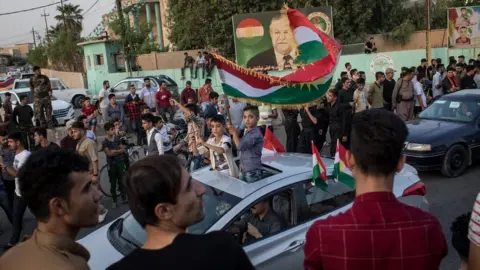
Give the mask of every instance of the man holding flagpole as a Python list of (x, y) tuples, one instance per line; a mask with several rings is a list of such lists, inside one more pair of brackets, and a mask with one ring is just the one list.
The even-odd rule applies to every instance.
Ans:
[[(395, 174), (403, 169), (406, 159), (402, 153), (404, 143), (408, 134), (408, 129), (402, 120), (391, 112), (380, 110), (366, 110), (355, 115), (352, 125), (351, 142), (350, 150), (337, 153), (340, 172), (346, 172), (345, 167), (349, 167), (356, 186), (356, 197), (351, 208), (344, 212), (315, 222), (308, 231), (306, 237), (304, 266), (305, 270), (321, 269), (325, 270), (376, 269), (391, 269), (428, 270), (439, 269), (441, 260), (446, 256), (448, 249), (441, 225), (437, 218), (421, 209), (406, 205), (397, 200), (393, 192), (393, 183)], [(343, 181), (338, 175), (338, 181)]]

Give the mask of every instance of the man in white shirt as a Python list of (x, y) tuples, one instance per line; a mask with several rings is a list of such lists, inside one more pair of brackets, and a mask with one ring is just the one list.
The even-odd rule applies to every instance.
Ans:
[(141, 120), (142, 118), (142, 127), (145, 129), (147, 137), (147, 151), (146, 155), (148, 156), (153, 155), (161, 155), (165, 153), (162, 137), (159, 131), (153, 127), (154, 117), (151, 113), (146, 114), (142, 115)]
[(202, 70), (202, 76), (204, 79), (205, 75), (205, 71), (204, 67), (205, 59), (201, 52), (202, 51), (198, 51), (197, 56), (195, 63), (194, 76), (195, 80), (197, 77), (197, 73), (199, 68), (203, 69)]
[(164, 154), (174, 154), (173, 149), (172, 142), (175, 135), (175, 134), (170, 135), (168, 132), (167, 127), (164, 122), (164, 120), (159, 116), (155, 116), (154, 119), (155, 128), (160, 134), (162, 138)]
[(443, 64), (439, 64), (437, 67), (437, 71), (435, 75), (433, 76), (432, 89), (432, 97), (435, 98), (435, 97), (443, 95), (444, 91), (442, 84), (443, 78), (442, 74), (444, 73), (444, 66)]
[(13, 220), (11, 237), (8, 244), (7, 243), (7, 248), (11, 247), (19, 242), (22, 230), (24, 212), (25, 212), (27, 206), (25, 202), (21, 196), (20, 189), (18, 181), (18, 174), (19, 170), (27, 160), (31, 153), (25, 149), (22, 143), (23, 136), (20, 132), (16, 132), (8, 136), (8, 144), (11, 149), (15, 152), (14, 162), (12, 166), (7, 165), (3, 163), (3, 160), (0, 160), (0, 164), (5, 171), (11, 175), (15, 177), (15, 194), (13, 206)]
[(155, 112), (155, 95), (158, 89), (154, 89), (151, 85), (150, 78), (146, 77), (144, 79), (144, 87), (141, 91), (139, 96), (142, 101), (150, 108), (151, 112)]
[(247, 105), (245, 102), (241, 102), (236, 98), (232, 98), (228, 100), (227, 108), (228, 107), (229, 107), (229, 111), (230, 121), (231, 122), (233, 127), (239, 130), (241, 130), (245, 128), (245, 126), (243, 122), (243, 111)]
[(427, 107), (427, 102), (425, 94), (423, 88), (423, 83), (425, 79), (425, 74), (421, 73), (420, 73), (415, 77), (417, 78), (415, 82), (414, 83), (414, 102), (415, 100), (414, 115), (416, 116), (421, 112)]
[(102, 112), (102, 118), (104, 122), (107, 122), (106, 117), (107, 119), (107, 110), (109, 103), (108, 95), (112, 92), (111, 91), (109, 81), (104, 81), (103, 83), (103, 87), (99, 92), (98, 101), (99, 99), (101, 114)]

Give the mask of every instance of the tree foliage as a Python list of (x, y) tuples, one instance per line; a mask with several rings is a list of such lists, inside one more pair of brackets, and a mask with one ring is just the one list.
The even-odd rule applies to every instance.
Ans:
[[(406, 1), (390, 0), (267, 0), (168, 0), (168, 20), (170, 31), (169, 40), (180, 50), (207, 48), (217, 48), (226, 56), (234, 56), (234, 52), (232, 15), (239, 14), (278, 10), (282, 8), (285, 2), (290, 8), (298, 8), (329, 5), (333, 7), (333, 18), (335, 38), (344, 44), (363, 43), (367, 37), (373, 34), (384, 34), (389, 41), (396, 43), (407, 43), (413, 31), (426, 30), (426, 9), (424, 1), (418, 1), (407, 6)], [(447, 7), (480, 5), (480, 0), (432, 0), (431, 15), (431, 29), (446, 28), (447, 22)]]
[(28, 61), (30, 64), (34, 66), (47, 67), (48, 65), (47, 47), (44, 45), (40, 45), (35, 48), (36, 49), (31, 50), (27, 53)]
[(57, 22), (57, 26), (64, 28), (73, 33), (77, 33), (79, 36), (82, 29), (82, 25), (83, 17), (82, 15), (83, 9), (80, 8), (80, 5), (65, 4), (62, 6), (57, 6), (57, 11), (60, 13), (54, 17)]

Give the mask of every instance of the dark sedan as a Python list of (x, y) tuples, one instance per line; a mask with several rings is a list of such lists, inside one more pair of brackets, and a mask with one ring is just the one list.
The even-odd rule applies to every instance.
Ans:
[(407, 157), (407, 163), (413, 166), (419, 171), (436, 170), (440, 170), (445, 176), (452, 177), (456, 177), (464, 173), (467, 167), (480, 157), (480, 90), (463, 90), (458, 92), (446, 95), (437, 100), (419, 115), (417, 119), (407, 122), (409, 133), (404, 151)]

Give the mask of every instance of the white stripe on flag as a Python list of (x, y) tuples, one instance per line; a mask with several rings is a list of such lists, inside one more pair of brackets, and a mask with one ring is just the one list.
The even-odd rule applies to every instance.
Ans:
[(296, 40), (298, 45), (300, 45), (307, 42), (313, 41), (317, 41), (321, 43), (322, 43), (318, 34), (308, 27), (302, 26), (300, 26), (294, 29), (294, 31), (295, 40)]
[(236, 76), (231, 74), (224, 70), (222, 70), (223, 76), (223, 81), (227, 84), (236, 89), (240, 91), (241, 88), (241, 90), (244, 94), (250, 97), (261, 97), (272, 93), (285, 86), (273, 86), (269, 88), (265, 89), (254, 88), (244, 81)]

